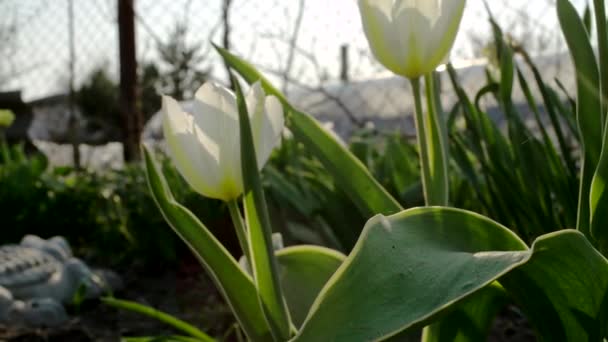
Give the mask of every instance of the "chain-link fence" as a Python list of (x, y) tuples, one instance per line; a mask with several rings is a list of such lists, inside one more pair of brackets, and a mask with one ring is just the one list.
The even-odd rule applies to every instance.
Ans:
[[(227, 71), (209, 42), (225, 45), (256, 65), (290, 96), (316, 115), (339, 115), (347, 125), (362, 125), (365, 117), (371, 115), (393, 116), (401, 113), (407, 100), (399, 89), (408, 88), (403, 80), (392, 80), (395, 91), (381, 91), (361, 96), (387, 82), (378, 80), (390, 76), (372, 57), (362, 32), (356, 0), (135, 0), (136, 48), (138, 62), (142, 103), (147, 118), (158, 109), (158, 93), (167, 93), (186, 98), (191, 96), (192, 87), (204, 79), (227, 80)], [(60, 133), (48, 134), (49, 127), (58, 132), (66, 128), (63, 101), (67, 101), (70, 85), (78, 92), (84, 89), (94, 94), (100, 89), (117, 89), (119, 66), (117, 0), (0, 0), (0, 91), (21, 90), (24, 101), (33, 103), (43, 111), (54, 110), (56, 119), (51, 121), (49, 113), (37, 115), (32, 135), (36, 138), (53, 139)], [(491, 38), (486, 3), (504, 29), (534, 55), (556, 54), (565, 48), (557, 21), (554, 0), (468, 0), (461, 32), (451, 57), (457, 67), (469, 65), (484, 54), (484, 48)], [(585, 4), (583, 0), (574, 3), (582, 10)], [(105, 98), (92, 96), (98, 101)], [(74, 101), (87, 100), (77, 97)]]

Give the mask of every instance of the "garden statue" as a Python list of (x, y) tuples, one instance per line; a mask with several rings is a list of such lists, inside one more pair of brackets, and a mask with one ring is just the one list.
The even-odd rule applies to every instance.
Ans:
[(120, 286), (120, 280), (113, 272), (92, 270), (80, 260), (74, 257), (67, 241), (62, 237), (54, 237), (48, 240), (32, 235), (27, 235), (22, 240), (20, 244), (0, 246), (0, 323), (13, 326), (50, 327), (60, 325), (69, 319), (63, 305), (71, 303), (82, 293), (82, 298), (90, 299), (98, 297), (106, 292), (110, 292)]

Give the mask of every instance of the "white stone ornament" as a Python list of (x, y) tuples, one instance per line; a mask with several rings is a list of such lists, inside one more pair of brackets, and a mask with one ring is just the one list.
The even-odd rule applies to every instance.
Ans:
[(67, 241), (61, 237), (55, 237), (45, 240), (33, 235), (25, 236), (19, 245), (8, 245), (0, 246), (0, 324), (13, 326), (50, 327), (61, 325), (67, 321), (68, 317), (63, 305), (70, 303), (79, 289), (84, 285), (86, 298), (97, 298), (105, 292), (111, 291), (121, 286), (120, 281), (117, 276), (113, 276), (108, 273), (93, 271), (80, 260), (74, 257)]

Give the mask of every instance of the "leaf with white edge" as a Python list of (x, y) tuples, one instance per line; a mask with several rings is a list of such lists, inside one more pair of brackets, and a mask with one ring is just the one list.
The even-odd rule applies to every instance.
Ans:
[(529, 258), (529, 253), (524, 243), (505, 227), (476, 214), (454, 209), (430, 208), (411, 209), (389, 217), (379, 215), (369, 220), (356, 246), (319, 295), (299, 333), (293, 341), (370, 341), (386, 338), (428, 321), (457, 302), (478, 291)]
[(589, 242), (581, 233), (573, 230), (564, 230), (539, 237), (532, 246), (530, 261), (498, 280), (523, 311), (543, 341), (601, 341), (607, 326), (605, 300), (608, 288), (608, 262)]
[(346, 256), (336, 251), (326, 248), (317, 246), (295, 246), (282, 249), (276, 252), (276, 254), (279, 264), (279, 275), (284, 294), (288, 305), (293, 322), (298, 328), (302, 324), (312, 304), (323, 287), (341, 264), (345, 260)]
[(249, 244), (249, 259), (251, 263), (255, 284), (262, 309), (275, 340), (280, 341), (288, 339), (291, 333), (291, 323), (287, 306), (283, 296), (278, 275), (278, 264), (274, 254), (272, 239), (272, 229), (260, 177), (250, 120), (246, 103), (239, 83), (234, 76), (232, 79), (235, 90), (239, 115), (241, 159), (243, 182), (245, 190), (243, 197)]
[[(293, 341), (367, 341), (388, 338), (435, 321), (444, 313), (453, 314), (461, 309), (470, 311), (476, 299), (489, 284), (498, 281), (530, 319), (540, 338), (547, 341), (600, 341), (606, 334), (608, 303), (608, 262), (579, 231), (566, 230), (542, 236), (529, 249), (518, 237), (501, 225), (479, 215), (461, 210), (446, 208), (417, 208), (388, 217), (376, 216), (368, 222), (357, 245), (320, 293), (300, 331)], [(451, 336), (460, 341), (469, 341), (466, 330), (461, 328)], [(487, 324), (475, 318), (472, 322), (482, 329)], [(472, 336), (479, 337), (483, 330), (478, 330)], [(429, 341), (448, 340), (429, 337)]]
[(363, 214), (371, 216), (378, 213), (389, 214), (397, 213), (403, 209), (399, 203), (384, 189), (359, 160), (329, 132), (322, 127), (312, 116), (297, 110), (289, 103), (286, 97), (249, 63), (239, 57), (220, 47), (214, 46), (228, 65), (242, 76), (250, 85), (259, 81), (267, 94), (276, 96), (283, 105), (287, 116), (286, 124), (293, 134), (295, 139), (303, 143), (307, 149), (311, 150), (333, 176), (335, 180), (340, 187), (358, 207)]
[(181, 205), (175, 200), (159, 166), (155, 163), (149, 150), (144, 146), (143, 153), (145, 159), (148, 184), (155, 201), (166, 220), (174, 230), (196, 255), (211, 277), (231, 308), (243, 330), (252, 341), (268, 341), (272, 339), (270, 331), (258, 302), (256, 289), (252, 280), (240, 267), (237, 262), (224, 247), (202, 223), (186, 208)]

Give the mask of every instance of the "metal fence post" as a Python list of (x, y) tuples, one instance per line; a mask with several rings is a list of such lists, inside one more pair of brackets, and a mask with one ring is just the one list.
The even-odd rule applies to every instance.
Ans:
[(142, 128), (142, 116), (138, 107), (136, 46), (134, 18), (134, 0), (118, 0), (118, 13), (120, 64), (120, 101), (121, 113), (123, 120), (123, 155), (126, 162), (140, 159), (140, 152), (139, 147)]

